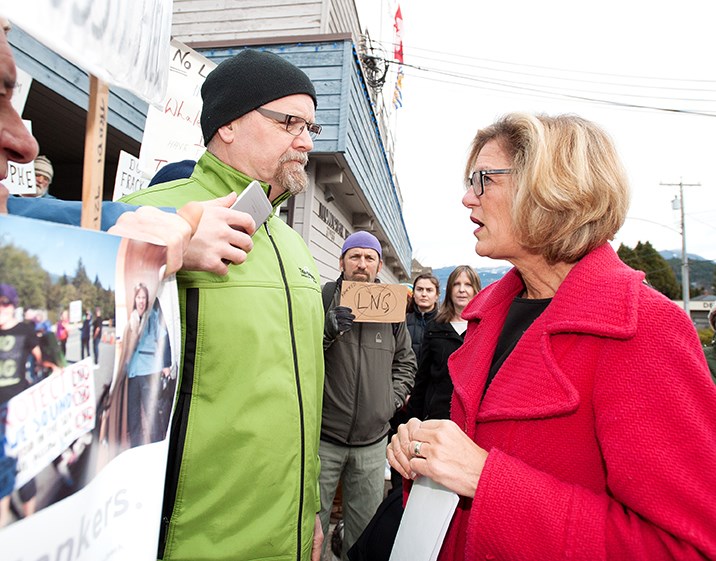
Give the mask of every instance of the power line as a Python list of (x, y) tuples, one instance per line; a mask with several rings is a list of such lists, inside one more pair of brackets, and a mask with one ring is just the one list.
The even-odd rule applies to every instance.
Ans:
[[(543, 96), (549, 99), (571, 99), (577, 101), (634, 109), (639, 109), (711, 117), (716, 117), (716, 112), (698, 108), (670, 107), (645, 102), (639, 103), (610, 97), (660, 100), (664, 102), (677, 104), (700, 103), (716, 104), (716, 99), (698, 99), (681, 97), (655, 96), (650, 94), (583, 89), (569, 85), (561, 87), (570, 91), (554, 91), (558, 86), (534, 83), (534, 79), (541, 80), (555, 80), (566, 83), (587, 84), (595, 83), (595, 81), (569, 77), (552, 76), (463, 63), (441, 59), (433, 59), (448, 64), (458, 64), (493, 73), (514, 74), (517, 78), (524, 77), (532, 80), (521, 79), (519, 83), (490, 76), (484, 76), (447, 69), (385, 59), (386, 68), (389, 64), (400, 65), (424, 74), (406, 73), (406, 75), (430, 81), (448, 83), (491, 91), (512, 93), (519, 95)], [(413, 49), (433, 53), (443, 54), (451, 57), (511, 66), (516, 66), (567, 73), (595, 76), (604, 76), (643, 80), (659, 80), (672, 83), (685, 81), (680, 79), (600, 73), (596, 72), (568, 70), (551, 67), (528, 65), (470, 57), (463, 55), (423, 49)], [(646, 90), (698, 92), (713, 92), (716, 96), (716, 89), (692, 88), (608, 82), (601, 80), (599, 85)], [(474, 83), (473, 84), (436, 79), (434, 74)], [(695, 83), (716, 84), (716, 81), (702, 80), (688, 80)]]
[[(443, 51), (438, 51), (404, 45), (404, 50), (415, 51), (421, 51), (443, 55), (451, 57), (496, 64), (542, 70), (547, 70), (575, 74), (581, 74), (595, 76), (603, 76), (615, 78), (624, 78), (644, 80), (657, 80), (667, 82), (692, 82), (696, 83), (713, 84), (716, 88), (716, 80), (712, 80), (685, 78), (678, 78), (658, 76), (649, 76), (630, 74), (608, 73), (555, 67), (549, 66), (533, 65), (493, 59), (487, 59)], [(388, 45), (391, 50), (395, 44), (377, 41), (373, 40), (373, 42), (381, 45)], [(441, 59), (434, 60), (451, 63), (452, 61)], [(454, 64), (465, 65), (462, 63), (454, 62)], [(421, 57), (431, 60), (430, 57)]]
[(562, 98), (585, 102), (635, 109), (640, 109), (695, 115), (709, 117), (716, 117), (716, 112), (711, 112), (671, 107), (662, 107), (654, 105), (624, 102), (587, 96), (583, 96), (546, 90), (539, 87), (531, 87), (489, 80), (477, 77), (427, 69), (405, 63), (403, 66), (443, 75), (454, 78), (495, 86), (499, 86), (502, 88), (490, 88), (486, 86), (479, 86), (452, 81), (442, 80), (435, 78), (406, 73), (406, 75), (435, 82), (439, 82), (492, 91), (503, 92), (507, 91), (519, 95), (528, 95), (522, 92), (535, 93), (551, 99)]

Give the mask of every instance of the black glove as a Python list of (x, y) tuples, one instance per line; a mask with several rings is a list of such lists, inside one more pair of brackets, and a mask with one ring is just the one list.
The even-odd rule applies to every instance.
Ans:
[(326, 313), (325, 326), (326, 332), (330, 339), (334, 339), (352, 328), (355, 317), (351, 308), (343, 306), (336, 306)]

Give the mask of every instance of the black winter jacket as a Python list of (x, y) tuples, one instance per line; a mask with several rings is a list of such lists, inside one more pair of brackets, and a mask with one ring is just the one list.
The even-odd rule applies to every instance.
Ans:
[(423, 313), (416, 309), (414, 312), (406, 314), (406, 324), (411, 337), (413, 350), (419, 365), (420, 361), (421, 346), (424, 335), (425, 329), (428, 323), (433, 320), (437, 312), (437, 305), (432, 311)]
[(463, 335), (458, 335), (450, 323), (438, 323), (432, 320), (426, 327), (422, 342), (421, 355), (413, 389), (407, 406), (410, 417), (416, 417), (422, 420), (431, 419), (450, 419), (450, 407), (453, 385), (449, 374), (447, 361), (449, 356), (463, 344)]

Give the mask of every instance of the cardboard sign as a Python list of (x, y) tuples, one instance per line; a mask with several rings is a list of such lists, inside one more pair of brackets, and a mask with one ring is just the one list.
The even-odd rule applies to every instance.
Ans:
[(400, 285), (376, 283), (348, 282), (343, 281), (341, 292), (340, 305), (350, 307), (356, 317), (355, 322), (362, 322), (389, 323), (401, 322), (405, 320), (407, 297), (407, 286)]

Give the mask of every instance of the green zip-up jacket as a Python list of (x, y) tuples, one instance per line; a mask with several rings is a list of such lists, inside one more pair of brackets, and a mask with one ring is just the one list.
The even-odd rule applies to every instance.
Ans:
[[(323, 381), (323, 313), (318, 271), (302, 237), (274, 214), (253, 236), (254, 247), (244, 264), (230, 266), (226, 277), (204, 272), (177, 272), (182, 325), (183, 348), (180, 389), (172, 425), (159, 557), (165, 560), (264, 561), (310, 560), (315, 517), (321, 506), (316, 484), (319, 472), (318, 449)], [(244, 190), (251, 179), (206, 152), (199, 160), (191, 177), (163, 184), (127, 196), (122, 201), (141, 205), (182, 207), (186, 202), (207, 200)]]

